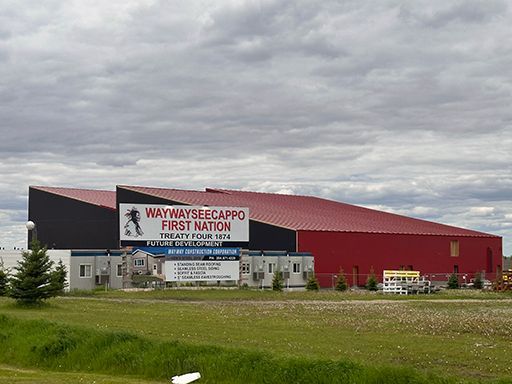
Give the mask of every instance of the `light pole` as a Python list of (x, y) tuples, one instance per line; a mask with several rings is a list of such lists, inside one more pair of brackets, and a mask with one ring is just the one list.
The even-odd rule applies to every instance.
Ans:
[[(30, 220), (26, 222), (26, 227), (29, 232), (31, 232), (32, 236), (31, 237), (31, 241), (37, 240), (37, 227), (35, 223), (32, 221)], [(27, 248), (29, 248), (28, 246)]]

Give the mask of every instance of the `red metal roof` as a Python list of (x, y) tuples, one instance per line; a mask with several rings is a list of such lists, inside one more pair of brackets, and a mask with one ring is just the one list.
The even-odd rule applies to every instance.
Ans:
[(117, 186), (121, 188), (189, 205), (232, 206), (249, 208), (251, 220), (299, 231), (320, 231), (407, 234), (484, 237), (498, 237), (485, 233), (403, 216), (365, 208), (316, 197), (253, 192), (219, 189), (207, 189), (203, 191), (198, 191), (129, 186)]
[(84, 189), (71, 188), (51, 187), (35, 186), (31, 186), (31, 188), (50, 193), (91, 204), (115, 210), (116, 208), (116, 192), (114, 191)]

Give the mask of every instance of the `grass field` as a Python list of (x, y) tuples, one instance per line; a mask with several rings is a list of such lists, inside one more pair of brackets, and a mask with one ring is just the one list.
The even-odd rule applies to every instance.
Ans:
[[(54, 299), (41, 308), (20, 308), (8, 299), (0, 299), (0, 313), (21, 321), (39, 319), (59, 325), (94, 332), (121, 332), (132, 334), (150, 343), (177, 342), (184, 346), (220, 348), (218, 353), (256, 353), (256, 360), (270, 356), (316, 365), (330, 361), (351, 364), (361, 367), (384, 367), (382, 373), (389, 367), (412, 369), (420, 375), (433, 375), (438, 378), (455, 378), (457, 382), (512, 382), (512, 367), (510, 363), (512, 352), (512, 296), (503, 294), (463, 291), (411, 297), (386, 296), (364, 293), (310, 292), (284, 293), (236, 290), (176, 290), (172, 291), (97, 293), (89, 297), (66, 297)], [(325, 382), (338, 382), (334, 376)], [(4, 374), (0, 369), (0, 383)], [(377, 377), (374, 372), (367, 377)]]
[(0, 365), (0, 384), (30, 384), (34, 383), (41, 384), (67, 384), (71, 383), (94, 384), (159, 384), (163, 381), (148, 381), (143, 379), (124, 376), (116, 376), (96, 374), (71, 372), (53, 372), (46, 370), (25, 369), (4, 365)]

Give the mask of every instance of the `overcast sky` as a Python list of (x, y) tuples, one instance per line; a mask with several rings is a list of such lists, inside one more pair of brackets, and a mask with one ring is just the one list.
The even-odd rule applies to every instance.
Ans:
[(0, 4), (0, 247), (26, 247), (27, 194), (29, 185), (115, 189), (116, 184), (195, 189), (211, 187), (313, 195), (504, 236), (504, 254), (512, 254), (512, 4), (506, 1), (382, 1), (151, 1), (147, 0), (49, 1), (2, 0)]

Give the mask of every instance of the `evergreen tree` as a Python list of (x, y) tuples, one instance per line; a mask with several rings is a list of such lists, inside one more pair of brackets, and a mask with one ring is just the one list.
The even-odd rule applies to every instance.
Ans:
[(15, 299), (18, 303), (31, 304), (37, 303), (56, 295), (52, 285), (52, 269), (53, 263), (47, 254), (47, 249), (41, 246), (37, 240), (33, 240), (31, 244), (31, 251), (27, 251), (23, 252), (21, 261), (18, 261), (18, 265), (15, 269), (17, 272), (10, 278), (10, 285), (9, 296)]
[(55, 295), (58, 295), (63, 293), (66, 286), (68, 285), (66, 281), (67, 270), (61, 259), (59, 261), (55, 269), (51, 274), (51, 287)]
[(284, 282), (283, 276), (281, 271), (275, 271), (273, 276), (272, 285), (272, 289), (275, 291), (281, 291), (283, 290)]
[(343, 291), (347, 290), (348, 286), (344, 272), (342, 268), (341, 267), (337, 277), (335, 285), (335, 290), (339, 291)]
[(320, 288), (320, 286), (315, 274), (313, 273), (311, 273), (311, 274), (309, 277), (305, 287), (307, 291), (318, 291)]
[(3, 262), (0, 262), (0, 296), (4, 296), (7, 294), (8, 286), (8, 276), (6, 272), (3, 267)]
[(370, 273), (367, 279), (366, 284), (366, 289), (368, 289), (370, 291), (377, 291), (378, 289), (378, 282), (374, 272), (373, 267), (370, 269)]
[(476, 289), (482, 289), (484, 284), (483, 281), (481, 272), (477, 272), (474, 276), (473, 287)]
[(457, 275), (454, 273), (452, 273), (449, 277), (447, 284), (448, 285), (448, 289), (457, 289), (459, 288), (459, 284)]

